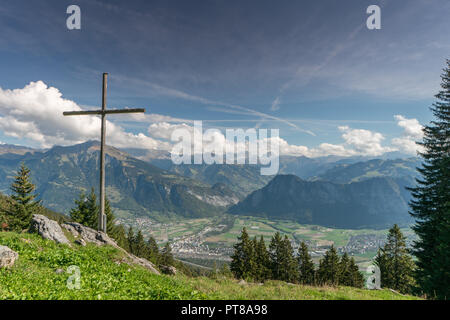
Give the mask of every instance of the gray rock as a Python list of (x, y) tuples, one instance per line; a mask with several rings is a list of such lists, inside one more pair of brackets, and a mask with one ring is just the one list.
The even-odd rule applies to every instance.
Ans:
[(176, 275), (177, 273), (177, 269), (175, 267), (171, 266), (161, 266), (160, 269), (162, 273), (170, 275)]
[(74, 238), (78, 238), (80, 235), (74, 227), (68, 224), (62, 224), (62, 228), (63, 227), (68, 231), (71, 233)]
[(83, 242), (88, 243), (93, 243), (97, 245), (110, 245), (116, 248), (125, 254), (126, 258), (124, 262), (130, 265), (138, 265), (143, 267), (155, 274), (160, 274), (159, 272), (151, 262), (143, 258), (138, 257), (131, 254), (119, 246), (117, 244), (114, 240), (104, 233), (85, 226), (79, 223), (73, 222), (69, 222), (61, 225), (68, 230), (72, 229), (81, 237), (74, 242), (81, 244), (81, 246)]
[(79, 245), (84, 246), (86, 246), (86, 242), (82, 239), (81, 238), (74, 241), (74, 242)]
[(57, 274), (61, 274), (65, 272), (64, 269), (59, 268), (55, 270), (56, 275)]
[(82, 239), (86, 242), (93, 243), (97, 245), (103, 245), (108, 244), (117, 247), (116, 242), (104, 233), (85, 226), (79, 223), (75, 222), (69, 222), (64, 224), (63, 223), (63, 227), (68, 230), (72, 230), (72, 234), (76, 233)]
[(64, 243), (70, 245), (70, 241), (66, 237), (63, 232), (59, 224), (55, 220), (51, 220), (44, 216), (35, 214), (33, 215), (29, 232), (34, 232), (39, 234), (45, 239), (53, 240), (58, 243)]
[(0, 246), (0, 268), (7, 268), (12, 267), (19, 256), (18, 253), (5, 246)]

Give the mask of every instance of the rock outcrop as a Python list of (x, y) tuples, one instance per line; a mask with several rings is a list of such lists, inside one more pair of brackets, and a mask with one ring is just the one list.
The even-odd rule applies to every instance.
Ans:
[(160, 274), (158, 270), (154, 266), (151, 262), (143, 258), (138, 257), (131, 254), (119, 246), (117, 244), (114, 240), (104, 233), (85, 226), (79, 223), (73, 222), (67, 222), (62, 225), (62, 227), (69, 231), (76, 239), (75, 242), (80, 245), (84, 246), (88, 243), (92, 243), (96, 245), (110, 245), (116, 248), (125, 254), (125, 258), (121, 261), (130, 265), (138, 265), (143, 267), (155, 274)]
[(0, 246), (0, 268), (7, 268), (12, 267), (19, 256), (18, 253), (5, 246)]
[(104, 233), (82, 225), (80, 223), (72, 222), (68, 222), (62, 225), (62, 226), (72, 234), (76, 238), (80, 238), (88, 243), (93, 243), (97, 245), (103, 245), (108, 244), (117, 247), (116, 242)]
[(170, 275), (176, 275), (177, 273), (177, 269), (175, 267), (171, 266), (161, 266), (160, 269), (162, 273)]
[(48, 219), (48, 218), (42, 215), (35, 214), (33, 215), (29, 232), (35, 232), (42, 236), (45, 240), (46, 239), (52, 240), (58, 243), (70, 244), (70, 242), (65, 235), (60, 226), (56, 221)]

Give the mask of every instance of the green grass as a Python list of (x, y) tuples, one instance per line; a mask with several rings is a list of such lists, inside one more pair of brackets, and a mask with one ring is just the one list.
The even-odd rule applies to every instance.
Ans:
[[(326, 287), (313, 287), (294, 285), (270, 280), (264, 284), (239, 284), (237, 280), (227, 278), (211, 279), (206, 277), (190, 278), (180, 274), (176, 276), (155, 275), (140, 267), (120, 263), (125, 254), (110, 246), (97, 247), (93, 245), (81, 246), (56, 244), (52, 241), (44, 240), (37, 235), (0, 232), (0, 245), (4, 245), (19, 253), (19, 259), (11, 269), (0, 269), (0, 300), (11, 299), (163, 299), (325, 299), (414, 299), (414, 297), (399, 295), (387, 290), (372, 291), (345, 287), (334, 288)], [(70, 290), (67, 286), (67, 280), (71, 275), (65, 272), (56, 274), (57, 269), (67, 270), (72, 265), (79, 266), (81, 274), (81, 288)]]
[[(19, 259), (15, 266), (9, 270), (0, 269), (0, 300), (7, 299), (203, 299), (207, 297), (171, 277), (155, 275), (140, 267), (131, 267), (125, 263), (117, 264), (124, 255), (118, 250), (109, 246), (99, 247), (93, 245), (75, 247), (71, 248), (66, 245), (58, 245), (51, 241), (44, 240), (35, 235), (7, 233), (0, 233), (0, 244), (5, 245), (19, 253)], [(56, 274), (55, 269), (65, 269), (74, 264), (80, 268), (81, 276), (81, 290), (71, 290), (67, 288), (68, 273)]]
[(179, 280), (186, 283), (196, 289), (207, 294), (210, 299), (228, 299), (245, 300), (249, 299), (256, 300), (414, 300), (420, 298), (397, 294), (389, 290), (373, 290), (359, 289), (348, 287), (318, 287), (295, 285), (279, 281), (268, 281), (263, 284), (251, 283), (241, 284), (236, 280), (228, 278), (211, 279), (203, 277), (201, 278), (187, 278), (183, 277)]

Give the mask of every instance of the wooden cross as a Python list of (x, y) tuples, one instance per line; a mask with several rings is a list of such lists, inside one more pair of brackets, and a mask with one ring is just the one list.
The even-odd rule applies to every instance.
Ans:
[(109, 114), (136, 113), (141, 113), (145, 112), (145, 108), (124, 109), (106, 110), (107, 74), (108, 73), (103, 73), (103, 81), (102, 104), (102, 110), (82, 111), (73, 111), (63, 112), (63, 116), (91, 115), (101, 115), (101, 136), (100, 159), (100, 210), (98, 218), (98, 230), (106, 233), (106, 216), (104, 212), (105, 208), (105, 142), (106, 120), (106, 115)]

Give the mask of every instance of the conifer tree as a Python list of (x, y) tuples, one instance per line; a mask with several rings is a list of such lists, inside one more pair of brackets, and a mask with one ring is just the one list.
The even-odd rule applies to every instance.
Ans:
[(393, 289), (403, 293), (410, 293), (413, 287), (414, 280), (413, 282), (414, 263), (406, 247), (405, 238), (401, 232), (400, 228), (395, 224), (389, 231), (387, 241), (383, 248), (379, 250), (375, 260), (376, 265), (380, 268), (381, 278), (381, 286)]
[(173, 266), (174, 264), (174, 259), (172, 253), (170, 244), (167, 242), (164, 247), (161, 253), (159, 264), (161, 266)]
[(276, 280), (280, 280), (293, 283), (297, 281), (298, 277), (298, 266), (297, 261), (294, 256), (293, 248), (287, 236), (282, 238), (278, 231), (272, 238), (269, 248), (270, 254), (271, 266), (272, 274), (272, 278)]
[(136, 237), (135, 236), (134, 231), (132, 227), (133, 226), (130, 226), (127, 233), (128, 251), (133, 254), (134, 254), (135, 250)]
[(255, 269), (256, 267), (255, 274), (255, 279), (259, 281), (264, 281), (270, 279), (271, 275), (270, 264), (270, 259), (269, 254), (266, 247), (263, 236), (261, 236), (259, 241), (257, 241), (255, 236), (254, 242), (255, 254)]
[(354, 262), (354, 261), (353, 257), (351, 260), (346, 251), (341, 257), (340, 264), (340, 274), (339, 285), (348, 286), (358, 287), (359, 286), (358, 281), (358, 275), (359, 271), (358, 268)]
[(106, 228), (107, 234), (111, 236), (116, 240), (114, 236), (116, 232), (115, 217), (114, 215), (108, 198), (105, 198), (105, 207), (104, 211), (107, 219), (107, 224)]
[(351, 257), (349, 263), (349, 268), (351, 275), (352, 275), (350, 284), (348, 285), (359, 288), (363, 288), (364, 286), (364, 277), (362, 273), (360, 272), (358, 267), (353, 257)]
[(29, 227), (31, 222), (32, 215), (40, 212), (41, 210), (40, 202), (35, 200), (37, 196), (34, 192), (35, 190), (35, 185), (31, 182), (30, 175), (30, 170), (22, 162), (11, 186), (12, 193), (11, 198), (13, 201), (12, 206), (12, 210), (8, 212), (8, 222), (10, 230), (20, 231)]
[(147, 251), (147, 247), (142, 233), (141, 230), (139, 230), (135, 238), (134, 246), (134, 250), (133, 254), (134, 254), (139, 257), (145, 257), (148, 255)]
[(236, 278), (243, 279), (247, 279), (251, 278), (254, 274), (254, 267), (255, 263), (254, 258), (254, 250), (252, 242), (249, 238), (246, 228), (244, 227), (241, 233), (240, 237), (238, 237), (238, 242), (234, 246), (234, 252), (232, 256), (231, 255), (232, 260), (230, 266), (230, 268)]
[(97, 200), (94, 188), (92, 188), (90, 193), (87, 197), (83, 190), (80, 194), (79, 199), (75, 200), (76, 207), (70, 211), (70, 215), (73, 220), (85, 226), (95, 229), (97, 229), (98, 225), (98, 215), (99, 209), (97, 204)]
[(159, 264), (159, 257), (160, 255), (159, 248), (155, 239), (151, 236), (150, 236), (147, 242), (147, 248), (148, 256), (147, 256), (150, 261), (156, 264)]
[(125, 249), (128, 250), (129, 246), (125, 231), (125, 228), (122, 226), (124, 225), (116, 225), (114, 228), (113, 234), (112, 236), (117, 243), (120, 247)]
[(446, 65), (441, 76), (441, 91), (435, 96), (437, 100), (431, 108), (434, 118), (430, 124), (424, 127), (424, 138), (419, 144), (424, 150), (418, 154), (423, 158), (422, 168), (417, 168), (422, 177), (417, 180), (417, 187), (411, 189), (413, 198), (410, 203), (411, 213), (416, 221), (413, 229), (419, 237), (414, 246), (414, 253), (418, 260), (417, 264), (416, 279), (421, 291), (431, 297), (447, 300), (450, 296), (450, 208), (450, 60), (446, 60)]
[(299, 277), (299, 271), (298, 262), (294, 255), (294, 251), (292, 247), (291, 242), (286, 234), (282, 243), (282, 266), (284, 270), (283, 276), (281, 280), (292, 283), (296, 283)]
[(299, 283), (307, 285), (313, 285), (315, 277), (315, 271), (314, 264), (308, 251), (308, 247), (304, 241), (302, 241), (298, 249), (298, 253), (299, 275)]
[(281, 263), (282, 259), (282, 243), (283, 241), (279, 232), (276, 232), (272, 237), (269, 247), (270, 267), (271, 271), (272, 279), (277, 280), (281, 280), (283, 277), (283, 271)]
[(340, 269), (340, 259), (333, 244), (330, 249), (326, 252), (324, 257), (320, 260), (319, 264), (318, 273), (319, 283), (323, 285), (339, 285), (341, 267)]

